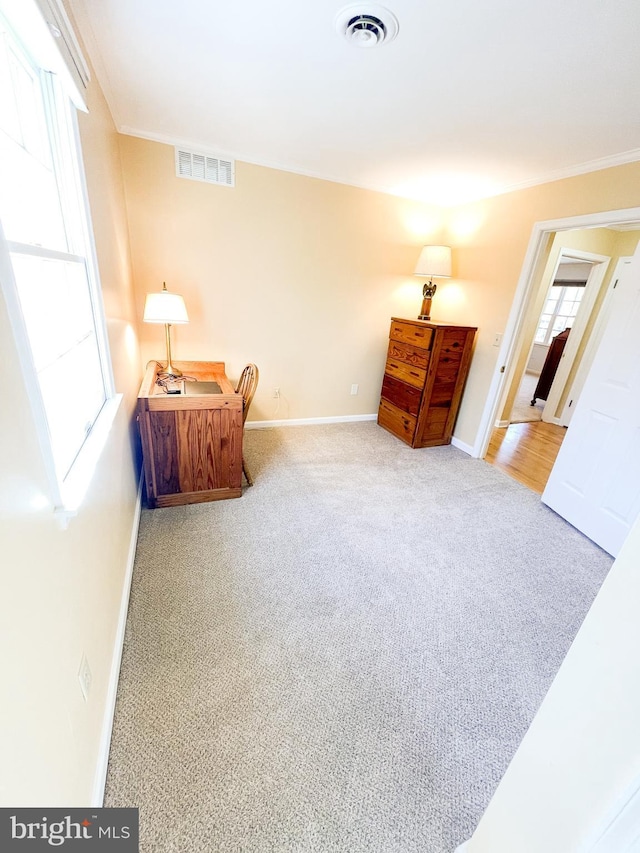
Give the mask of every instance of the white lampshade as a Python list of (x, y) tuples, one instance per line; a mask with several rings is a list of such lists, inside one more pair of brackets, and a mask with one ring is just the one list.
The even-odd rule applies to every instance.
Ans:
[(414, 274), (426, 277), (451, 277), (452, 272), (451, 255), (451, 248), (447, 246), (424, 246), (419, 257)]
[(160, 292), (147, 294), (145, 304), (143, 321), (151, 323), (176, 324), (185, 324), (189, 322), (188, 316), (185, 304), (183, 299), (180, 295), (164, 290)]

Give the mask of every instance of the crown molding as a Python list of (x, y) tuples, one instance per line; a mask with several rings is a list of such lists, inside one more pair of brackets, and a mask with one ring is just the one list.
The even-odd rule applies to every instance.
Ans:
[(508, 185), (498, 192), (486, 197), (505, 194), (564, 179), (640, 161), (640, 147), (624, 152), (593, 160), (545, 173), (536, 178), (514, 184)]
[(232, 152), (227, 149), (219, 149), (201, 141), (144, 131), (127, 125), (119, 125), (118, 130), (121, 134), (173, 146), (183, 146), (205, 153), (210, 153), (249, 164), (320, 180), (405, 199), (439, 208), (459, 207), (487, 199), (584, 174), (640, 161), (640, 148), (552, 171), (526, 181), (508, 185), (489, 193), (470, 197), (465, 201), (450, 206), (425, 198), (393, 192), (387, 187), (348, 181), (342, 178), (290, 166), (281, 162), (260, 159), (237, 152)]
[(121, 134), (173, 146), (183, 146), (202, 153), (209, 153), (253, 165), (298, 175), (314, 179), (392, 196), (405, 198), (425, 204), (431, 204), (437, 207), (442, 207), (442, 205), (393, 193), (387, 188), (348, 181), (342, 178), (298, 168), (279, 162), (256, 158), (242, 153), (232, 152), (227, 149), (214, 147), (209, 143), (145, 131), (126, 125), (119, 125), (117, 129)]

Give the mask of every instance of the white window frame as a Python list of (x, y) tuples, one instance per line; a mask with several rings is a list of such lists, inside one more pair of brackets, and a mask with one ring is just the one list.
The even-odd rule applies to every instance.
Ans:
[[(543, 315), (550, 313), (543, 310), (539, 319), (534, 338), (534, 342), (539, 345), (545, 346), (549, 346), (552, 340), (559, 332), (552, 334), (553, 330), (554, 320), (561, 315), (560, 307), (564, 300), (567, 291), (576, 288), (581, 288), (584, 294), (585, 285), (582, 283), (570, 284), (554, 283), (545, 300), (545, 307), (551, 293), (555, 290), (560, 291), (554, 311), (551, 314), (549, 324), (545, 332), (545, 336), (543, 341), (536, 340), (539, 330)], [(575, 321), (575, 314), (572, 321)]]
[[(73, 163), (64, 163), (62, 180), (68, 184), (60, 189), (62, 197), (70, 191), (76, 195), (81, 209), (81, 231), (82, 255), (29, 247), (28, 252), (60, 259), (83, 260), (86, 269), (105, 396), (105, 400), (69, 470), (63, 478), (57, 471), (45, 408), (24, 320), (10, 256), (10, 251), (24, 251), (26, 246), (7, 241), (0, 222), (0, 280), (40, 444), (50, 492), (48, 498), (61, 525), (66, 527), (70, 518), (76, 515), (87, 490), (122, 399), (122, 394), (116, 394), (107, 334), (81, 149), (76, 111), (68, 98), (68, 89), (58, 101), (49, 73), (41, 69), (41, 87), (45, 112), (57, 115), (60, 110), (67, 110), (67, 120), (48, 127), (49, 134), (57, 135), (63, 124), (68, 131), (58, 150), (54, 152), (54, 158), (71, 158)], [(13, 37), (28, 56), (29, 50), (14, 33)], [(55, 168), (59, 174), (60, 161)]]

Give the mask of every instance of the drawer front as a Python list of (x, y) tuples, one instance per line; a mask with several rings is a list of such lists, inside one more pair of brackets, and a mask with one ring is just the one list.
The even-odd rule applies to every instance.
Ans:
[(442, 337), (442, 343), (440, 353), (440, 359), (447, 358), (460, 360), (466, 344), (468, 332), (463, 329), (446, 330)]
[(402, 411), (392, 404), (382, 398), (380, 404), (378, 418), (378, 424), (386, 429), (409, 444), (411, 444), (414, 436), (416, 424), (416, 419), (410, 415)]
[(385, 373), (410, 384), (418, 388), (423, 388), (426, 377), (426, 370), (412, 366), (396, 359), (388, 358), (385, 369)]
[(439, 361), (435, 372), (435, 376), (429, 401), (430, 405), (442, 405), (451, 403), (456, 389), (460, 366), (460, 359), (450, 358), (446, 358)]
[(400, 361), (411, 366), (425, 371), (429, 362), (430, 352), (425, 349), (391, 339), (389, 343), (387, 359), (390, 360)]
[(404, 412), (415, 417), (418, 415), (422, 393), (422, 390), (399, 380), (389, 375), (385, 374), (382, 386), (381, 397), (391, 403)]
[(419, 443), (419, 446), (433, 446), (444, 442), (449, 443), (450, 439), (447, 435), (447, 423), (450, 412), (450, 407), (442, 407), (434, 406), (429, 408), (425, 423)]
[(433, 329), (399, 321), (392, 321), (390, 333), (390, 338), (397, 341), (414, 345), (421, 348), (430, 349), (433, 333)]
[(439, 351), (437, 364), (433, 365), (435, 373), (429, 401), (429, 406), (447, 406), (451, 404), (455, 395), (461, 368), (462, 358), (467, 348), (468, 334), (467, 330), (454, 329), (444, 333)]
[(242, 414), (240, 409), (196, 409), (176, 411), (179, 477), (181, 492), (192, 493), (230, 488), (236, 489), (241, 487), (242, 471)]

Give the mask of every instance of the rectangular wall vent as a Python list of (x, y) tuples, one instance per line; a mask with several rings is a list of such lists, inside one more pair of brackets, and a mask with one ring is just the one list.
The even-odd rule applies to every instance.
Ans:
[(176, 161), (176, 176), (231, 187), (235, 186), (235, 161), (176, 147), (175, 151)]

